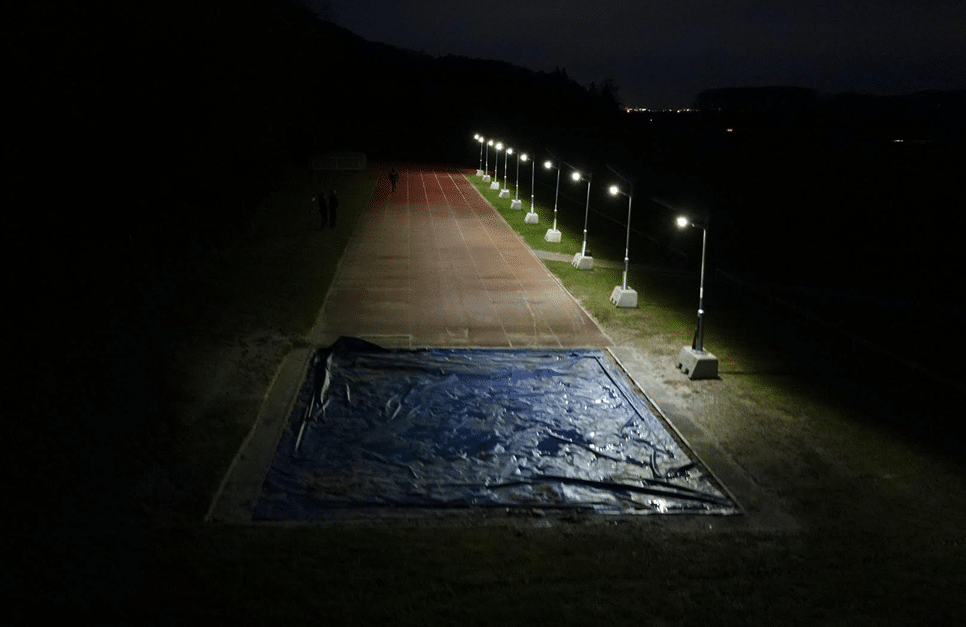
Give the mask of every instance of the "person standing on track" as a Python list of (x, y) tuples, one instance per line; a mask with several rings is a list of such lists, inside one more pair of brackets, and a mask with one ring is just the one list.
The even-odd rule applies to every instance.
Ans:
[(328, 205), (329, 227), (334, 229), (336, 227), (337, 215), (337, 211), (339, 203), (336, 190), (332, 190)]
[(389, 176), (391, 183), (391, 191), (395, 192), (399, 176), (398, 172), (393, 168)]
[(317, 209), (320, 216), (321, 228), (325, 230), (329, 217), (329, 210), (326, 196), (324, 191), (320, 191), (314, 200), (317, 202)]

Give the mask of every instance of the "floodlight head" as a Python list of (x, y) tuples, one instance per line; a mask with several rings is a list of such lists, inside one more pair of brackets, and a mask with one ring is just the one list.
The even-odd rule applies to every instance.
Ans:
[(529, 158), (527, 154), (525, 153), (520, 153), (522, 154), (518, 157), (522, 160), (526, 162)]
[(499, 151), (503, 149), (503, 145), (502, 142), (498, 142), (496, 145), (496, 150)]
[(550, 160), (546, 160), (548, 161), (545, 161), (544, 166), (545, 168), (550, 169), (554, 167), (551, 161)]
[(580, 181), (581, 179), (581, 175), (578, 171), (574, 171), (571, 176), (574, 181)]
[(485, 142), (485, 138), (484, 138), (481, 136), (477, 136), (478, 141), (480, 142), (481, 144)]
[(684, 228), (688, 226), (689, 226), (690, 222), (687, 217), (681, 216), (676, 219), (677, 224), (680, 228)]
[(494, 143), (492, 139), (487, 142), (488, 147), (489, 146), (493, 146)]
[(508, 147), (507, 149), (507, 153), (508, 155), (513, 154), (514, 151), (513, 151), (512, 147)]
[(610, 185), (609, 190), (610, 194), (615, 195), (617, 195), (620, 191), (617, 185)]
[(474, 139), (478, 140), (480, 139), (480, 135), (477, 133), (475, 134), (474, 135)]

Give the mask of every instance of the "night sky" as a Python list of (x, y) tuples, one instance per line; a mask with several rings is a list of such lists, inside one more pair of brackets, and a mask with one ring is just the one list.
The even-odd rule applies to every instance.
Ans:
[(506, 61), (537, 71), (563, 69), (582, 86), (610, 78), (617, 84), (621, 101), (630, 107), (673, 108), (690, 106), (698, 92), (706, 88), (781, 85), (809, 87), (827, 95), (851, 91), (875, 95), (903, 94), (926, 89), (966, 89), (966, 3), (961, 0), (647, 0), (560, 0), (556, 1), (502, 0), (302, 0), (338, 24), (369, 40), (442, 56), (449, 54)]

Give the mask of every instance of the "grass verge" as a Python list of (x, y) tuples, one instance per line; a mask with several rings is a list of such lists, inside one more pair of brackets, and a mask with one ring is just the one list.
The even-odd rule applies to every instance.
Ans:
[(564, 254), (572, 256), (581, 250), (582, 240), (582, 232), (573, 230), (561, 220), (557, 220), (557, 228), (561, 233), (561, 241), (557, 243), (546, 242), (544, 238), (546, 233), (553, 225), (553, 207), (542, 208), (538, 206), (536, 211), (540, 221), (535, 224), (526, 223), (525, 218), (532, 206), (529, 200), (521, 198), (522, 209), (511, 209), (514, 192), (511, 190), (511, 197), (503, 198), (499, 197), (499, 191), (490, 189), (490, 183), (484, 183), (481, 176), (466, 176), (470, 182), (479, 192), (497, 211), (503, 218), (524, 240), (533, 249)]
[[(690, 303), (697, 297), (697, 285), (693, 278), (665, 269), (631, 265), (628, 277), (628, 286), (638, 291), (639, 307), (631, 309), (615, 307), (609, 300), (613, 288), (623, 283), (623, 269), (597, 264), (592, 271), (576, 270), (569, 261), (544, 260), (545, 264), (561, 281), (565, 287), (599, 323), (605, 326), (618, 342), (646, 341), (658, 337), (680, 337), (681, 346), (689, 343), (694, 330), (696, 302)], [(478, 176), (468, 175), (468, 180), (533, 250), (562, 253), (569, 256), (581, 251), (582, 233), (563, 221), (558, 221), (558, 228), (561, 232), (561, 242), (557, 244), (544, 241), (547, 224), (527, 224), (524, 219), (530, 205), (524, 200), (522, 211), (510, 209), (511, 198), (503, 198)], [(588, 237), (588, 249), (606, 251), (592, 236)]]

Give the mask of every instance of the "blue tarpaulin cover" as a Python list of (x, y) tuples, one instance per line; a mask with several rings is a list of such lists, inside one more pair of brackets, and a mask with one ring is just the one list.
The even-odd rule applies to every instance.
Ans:
[(565, 350), (453, 349), (389, 350), (358, 340), (344, 338), (315, 355), (289, 423), (281, 437), (254, 513), (256, 519), (289, 520), (321, 518), (334, 511), (394, 507), (432, 507), (580, 508), (602, 513), (738, 513), (735, 505), (672, 435), (610, 355), (602, 350)]

